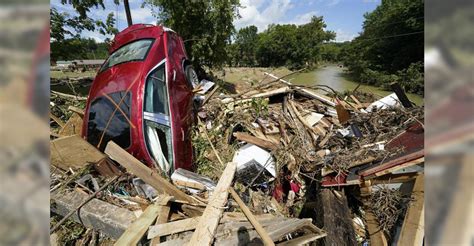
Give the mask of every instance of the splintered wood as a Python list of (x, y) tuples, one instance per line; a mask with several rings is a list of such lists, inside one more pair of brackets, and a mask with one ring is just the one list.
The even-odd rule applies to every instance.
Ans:
[(236, 169), (236, 163), (231, 162), (227, 164), (227, 165), (218, 183), (200, 220), (196, 230), (193, 235), (188, 245), (209, 245), (213, 242), (215, 233), (224, 209), (228, 196), (228, 190), (233, 180)]

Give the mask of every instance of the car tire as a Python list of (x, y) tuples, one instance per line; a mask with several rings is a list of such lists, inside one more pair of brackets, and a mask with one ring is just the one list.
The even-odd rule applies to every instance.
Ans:
[(196, 72), (194, 69), (195, 68), (191, 65), (187, 65), (184, 70), (186, 78), (190, 85), (193, 89), (197, 87), (199, 84), (200, 83)]

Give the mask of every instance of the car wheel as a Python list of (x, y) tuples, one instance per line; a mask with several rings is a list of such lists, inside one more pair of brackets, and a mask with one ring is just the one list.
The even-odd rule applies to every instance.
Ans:
[(189, 65), (185, 67), (185, 75), (188, 82), (189, 82), (193, 89), (197, 87), (199, 83), (199, 80), (197, 74), (192, 65)]

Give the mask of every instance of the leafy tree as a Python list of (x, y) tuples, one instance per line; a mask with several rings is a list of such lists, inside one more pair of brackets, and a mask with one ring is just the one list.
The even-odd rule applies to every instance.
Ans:
[[(94, 20), (87, 15), (91, 10), (93, 8), (101, 8), (106, 9), (103, 0), (89, 0), (85, 1), (79, 0), (61, 0), (62, 4), (71, 4), (78, 14), (77, 16), (72, 16), (67, 13), (59, 13), (55, 7), (51, 8), (50, 15), (50, 34), (51, 38), (57, 41), (63, 41), (68, 36), (74, 36), (78, 37), (83, 30), (94, 31), (98, 29), (101, 34), (115, 34), (119, 31), (114, 27), (115, 23), (115, 20), (113, 12), (109, 14), (105, 22), (101, 20)], [(75, 34), (68, 30), (73, 28)], [(118, 4), (118, 0), (113, 1)]]
[[(424, 53), (424, 37), (423, 33), (424, 25), (424, 0), (384, 0), (375, 10), (364, 15), (365, 19), (362, 32), (359, 37), (355, 38), (348, 47), (345, 47), (341, 52), (345, 58), (344, 63), (357, 79), (366, 83), (382, 86), (387, 86), (388, 83), (398, 81), (402, 78), (401, 74), (407, 72), (412, 75), (418, 67), (418, 77), (422, 76), (423, 71), (421, 66), (411, 64), (423, 63)], [(423, 88), (419, 85), (403, 83), (409, 91), (415, 88)], [(412, 82), (421, 83), (418, 79)], [(422, 89), (417, 92), (422, 93)]]
[(234, 31), (233, 21), (238, 15), (239, 0), (188, 0), (184, 1), (172, 0), (145, 0), (144, 5), (152, 8), (154, 14), (162, 24), (175, 30), (185, 41), (186, 49), (196, 68), (200, 68), (202, 64), (209, 67), (221, 67), (227, 60), (227, 51), (226, 46), (230, 42), (230, 38)]
[(256, 53), (258, 41), (258, 33), (257, 35), (258, 30), (256, 26), (250, 25), (252, 26), (245, 27), (239, 30), (236, 35), (235, 39), (235, 43), (239, 59), (238, 65), (245, 66), (256, 66)]
[(94, 39), (74, 38), (66, 39), (62, 41), (55, 41), (51, 42), (51, 60), (55, 61), (62, 60), (90, 59), (105, 59), (108, 55), (108, 49), (106, 43), (97, 43)]
[(335, 36), (334, 32), (323, 30), (326, 26), (322, 17), (312, 17), (311, 21), (306, 24), (298, 26), (294, 25), (270, 25), (267, 30), (259, 35), (259, 40), (257, 50), (257, 59), (260, 66), (286, 66), (292, 69), (316, 64), (320, 59), (320, 46), (326, 41), (332, 40)]

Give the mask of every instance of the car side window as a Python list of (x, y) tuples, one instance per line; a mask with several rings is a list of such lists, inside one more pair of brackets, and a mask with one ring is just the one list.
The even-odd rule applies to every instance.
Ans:
[(167, 93), (165, 73), (165, 65), (163, 64), (152, 72), (147, 79), (145, 91), (145, 112), (156, 113), (163, 114), (169, 116), (168, 94)]
[(89, 115), (87, 135), (88, 141), (99, 149), (104, 150), (109, 140), (112, 140), (120, 146), (125, 149), (129, 147), (131, 143), (130, 136), (130, 130), (131, 96), (130, 92), (122, 91), (102, 96), (95, 99), (91, 104), (89, 111)]

